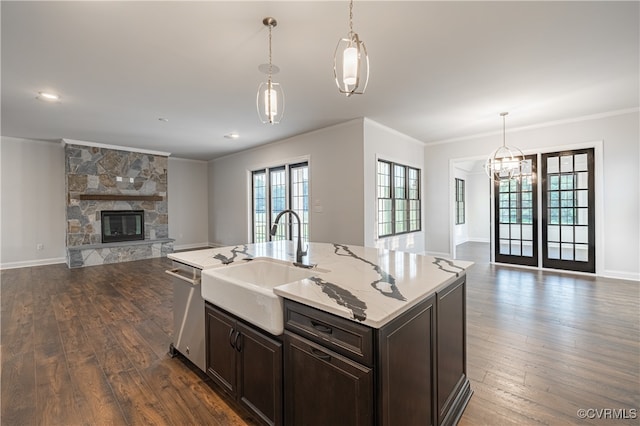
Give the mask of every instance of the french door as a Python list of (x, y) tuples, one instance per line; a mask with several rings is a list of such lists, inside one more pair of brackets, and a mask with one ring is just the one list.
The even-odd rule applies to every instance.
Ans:
[(537, 165), (537, 155), (526, 156), (520, 177), (507, 180), (495, 181), (494, 185), (495, 255), (496, 262), (534, 266), (538, 266), (537, 185), (536, 175)]
[(554, 268), (595, 273), (595, 231), (594, 148), (564, 152), (542, 154), (542, 201), (543, 222), (542, 227), (543, 267)]
[[(541, 154), (539, 169), (537, 165), (537, 155), (526, 156), (521, 175), (513, 179), (494, 182), (494, 257), (496, 262), (534, 266), (538, 266), (542, 262), (542, 267), (595, 273), (595, 197), (594, 148), (587, 149)], [(541, 228), (541, 242), (538, 242), (538, 224)], [(538, 209), (538, 196), (540, 196), (542, 207)], [(540, 183), (540, 192), (537, 183), (538, 179)]]

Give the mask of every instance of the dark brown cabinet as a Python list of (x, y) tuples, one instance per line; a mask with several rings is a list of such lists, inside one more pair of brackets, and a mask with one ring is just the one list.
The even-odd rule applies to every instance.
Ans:
[(369, 425), (447, 425), (457, 423), (471, 395), (471, 391), (466, 373), (466, 332), (465, 275), (416, 305), (379, 329), (374, 329), (289, 300), (285, 300), (284, 378), (285, 420), (286, 425), (324, 425), (328, 424)]
[(283, 424), (282, 413), (282, 343), (207, 302), (205, 309), (206, 313), (206, 373), (228, 393), (254, 414), (264, 423), (270, 425), (279, 425)]

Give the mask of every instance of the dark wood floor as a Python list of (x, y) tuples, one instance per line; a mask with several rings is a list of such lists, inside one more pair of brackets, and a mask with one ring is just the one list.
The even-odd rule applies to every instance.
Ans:
[[(171, 358), (166, 354), (172, 339), (172, 288), (170, 277), (162, 272), (171, 265), (165, 258), (69, 270), (64, 264), (2, 271), (0, 276), (1, 322), (1, 425), (119, 425), (132, 424), (253, 425), (253, 419), (183, 358)], [(611, 416), (639, 417), (640, 402), (640, 283), (493, 266), (482, 260), (483, 248), (472, 244), (458, 249), (458, 257), (481, 260), (468, 273), (468, 371), (474, 393), (460, 425), (542, 424), (639, 424), (638, 419), (611, 420)], [(609, 411), (609, 419), (581, 420), (577, 414), (583, 408), (590, 417), (606, 417)]]

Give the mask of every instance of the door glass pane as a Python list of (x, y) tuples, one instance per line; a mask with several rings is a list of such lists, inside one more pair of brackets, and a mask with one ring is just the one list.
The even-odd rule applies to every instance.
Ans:
[(523, 226), (522, 227), (522, 239), (525, 240), (533, 240), (533, 226), (531, 225), (525, 225)]
[(548, 226), (548, 237), (547, 237), (549, 241), (553, 241), (556, 242), (560, 241), (560, 227), (558, 226)]
[(510, 247), (509, 240), (502, 240), (501, 238), (500, 242), (499, 253), (505, 255), (509, 255), (510, 253)]
[(588, 178), (589, 174), (586, 172), (579, 172), (581, 173), (577, 173), (576, 186), (577, 189), (588, 189)]
[(560, 169), (559, 168), (559, 157), (548, 157), (547, 160), (547, 173), (559, 173)]
[(561, 156), (560, 161), (560, 171), (561, 173), (572, 172), (573, 170), (573, 155), (570, 155), (566, 156)]
[(588, 260), (588, 245), (584, 244), (576, 244), (575, 247), (575, 260), (578, 261), (587, 262)]
[(574, 245), (569, 243), (561, 243), (561, 259), (564, 260), (574, 260), (574, 255), (573, 251)]
[(584, 154), (578, 154), (574, 156), (574, 167), (575, 171), (587, 171), (588, 169), (588, 157), (586, 153), (582, 153)]
[(521, 254), (521, 249), (520, 244), (521, 244), (519, 240), (511, 240), (511, 255), (518, 256), (522, 255)]
[(501, 224), (500, 223), (499, 230), (499, 238), (503, 239), (507, 239), (510, 237), (509, 232), (509, 225)]
[(584, 226), (576, 226), (575, 229), (575, 242), (578, 243), (582, 243), (586, 244), (589, 242), (588, 239), (588, 227)]
[(520, 231), (520, 225), (518, 224), (514, 225), (511, 225), (511, 234), (510, 238), (513, 239), (519, 239), (521, 238)]
[(562, 226), (561, 229), (561, 241), (564, 242), (573, 242), (574, 237), (573, 234), (573, 226)]
[(588, 209), (586, 208), (578, 208), (577, 211), (577, 223), (575, 224), (582, 225), (588, 225), (589, 223), (588, 216)]
[(586, 190), (578, 190), (580, 191), (575, 191), (576, 196), (575, 205), (578, 207), (588, 207), (588, 191)]
[(533, 243), (529, 241), (523, 241), (522, 244), (522, 255), (530, 257), (533, 256)]
[(559, 249), (560, 247), (559, 243), (553, 242), (549, 242), (548, 245), (548, 253), (547, 257), (550, 259), (559, 259), (560, 257), (560, 253)]

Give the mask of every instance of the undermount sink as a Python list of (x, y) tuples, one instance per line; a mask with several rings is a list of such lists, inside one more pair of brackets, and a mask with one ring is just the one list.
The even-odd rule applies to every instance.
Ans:
[(290, 263), (267, 258), (255, 258), (250, 261), (244, 261), (202, 271), (201, 289), (203, 298), (237, 316), (275, 335), (280, 335), (283, 331), (283, 299), (273, 292), (273, 288), (282, 285), (318, 275), (318, 270), (306, 269), (294, 266)]

